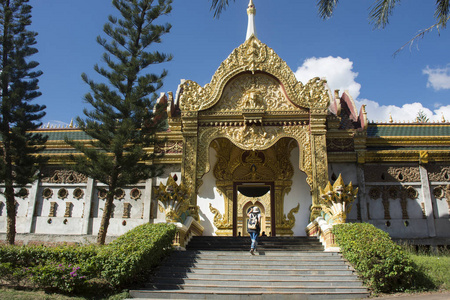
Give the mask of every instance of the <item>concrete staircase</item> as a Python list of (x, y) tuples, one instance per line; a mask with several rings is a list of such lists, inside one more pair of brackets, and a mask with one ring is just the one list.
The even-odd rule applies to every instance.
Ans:
[(261, 238), (254, 256), (249, 253), (250, 239), (242, 237), (237, 238), (229, 237), (195, 237), (189, 242), (186, 251), (176, 251), (164, 261), (144, 290), (130, 290), (130, 295), (134, 298), (161, 299), (317, 299), (361, 299), (369, 296), (368, 291), (357, 278), (352, 269), (342, 258), (338, 253), (324, 252), (322, 246), (316, 238), (296, 237), (275, 237)]

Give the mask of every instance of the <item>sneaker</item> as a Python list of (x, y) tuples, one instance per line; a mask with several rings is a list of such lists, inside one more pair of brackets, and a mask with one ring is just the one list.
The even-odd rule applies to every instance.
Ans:
[(250, 252), (253, 256), (254, 254), (254, 249), (251, 249)]

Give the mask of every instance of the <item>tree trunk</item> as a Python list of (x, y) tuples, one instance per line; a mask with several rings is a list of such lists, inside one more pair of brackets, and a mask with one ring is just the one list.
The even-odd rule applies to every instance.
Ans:
[(104, 245), (106, 237), (110, 219), (111, 214), (113, 206), (114, 194), (110, 189), (107, 194), (107, 196), (105, 204), (103, 213), (100, 227), (97, 238), (97, 244), (102, 245)]
[(7, 215), (7, 243), (11, 245), (14, 245), (15, 241), (16, 227), (16, 212), (15, 203), (14, 190), (12, 186), (10, 185), (6, 185), (5, 190), (6, 205)]

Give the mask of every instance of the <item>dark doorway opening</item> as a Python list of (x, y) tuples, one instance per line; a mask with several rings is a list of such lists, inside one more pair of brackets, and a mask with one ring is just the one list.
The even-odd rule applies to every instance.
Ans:
[(242, 194), (247, 197), (260, 197), (270, 192), (270, 216), (265, 216), (270, 218), (271, 236), (276, 236), (275, 221), (275, 202), (274, 183), (272, 182), (253, 183), (245, 182), (234, 182), (233, 195), (233, 236), (237, 236), (237, 225), (238, 203), (238, 192)]

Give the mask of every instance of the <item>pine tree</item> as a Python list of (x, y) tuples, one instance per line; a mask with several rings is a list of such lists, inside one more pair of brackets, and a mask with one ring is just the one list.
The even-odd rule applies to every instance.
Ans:
[(172, 0), (112, 0), (113, 5), (120, 13), (120, 19), (109, 15), (108, 22), (104, 26), (104, 32), (108, 38), (97, 37), (97, 41), (106, 51), (102, 57), (108, 68), (103, 68), (95, 65), (94, 70), (105, 78), (108, 83), (96, 83), (83, 73), (82, 78), (90, 87), (91, 91), (83, 99), (93, 107), (92, 111), (84, 108), (85, 119), (78, 117), (77, 121), (81, 129), (94, 139), (88, 144), (66, 141), (85, 155), (73, 156), (73, 169), (90, 177), (106, 185), (106, 201), (103, 212), (97, 243), (104, 244), (110, 219), (115, 194), (120, 188), (158, 175), (163, 170), (149, 163), (156, 156), (146, 150), (157, 142), (155, 134), (164, 126), (163, 107), (155, 107), (156, 92), (162, 85), (162, 81), (168, 72), (164, 70), (159, 74), (143, 73), (147, 67), (169, 61), (171, 56), (157, 51), (149, 52), (145, 50), (153, 44), (161, 42), (161, 37), (170, 31), (170, 24), (159, 25), (154, 23), (157, 18), (170, 13)]
[(429, 121), (429, 119), (427, 115), (423, 110), (419, 110), (419, 111), (416, 117), (416, 122), (419, 123), (428, 123)]
[(28, 61), (29, 57), (39, 51), (33, 47), (36, 43), (35, 38), (37, 34), (26, 29), (31, 23), (31, 7), (28, 0), (0, 0), (0, 25), (1, 29), (0, 36), (1, 41), (0, 50), (1, 71), (0, 78), (0, 133), (1, 137), (0, 154), (0, 179), (4, 184), (5, 188), (3, 194), (6, 199), (7, 217), (7, 242), (14, 245), (16, 230), (16, 218), (15, 197), (21, 194), (17, 190), (36, 179), (39, 163), (43, 162), (42, 158), (36, 154), (43, 149), (46, 138), (40, 134), (32, 131), (42, 125), (39, 121), (45, 114), (45, 106), (30, 103), (29, 102), (42, 94), (38, 91), (38, 78), (43, 72), (34, 70), (39, 64), (34, 61)]

